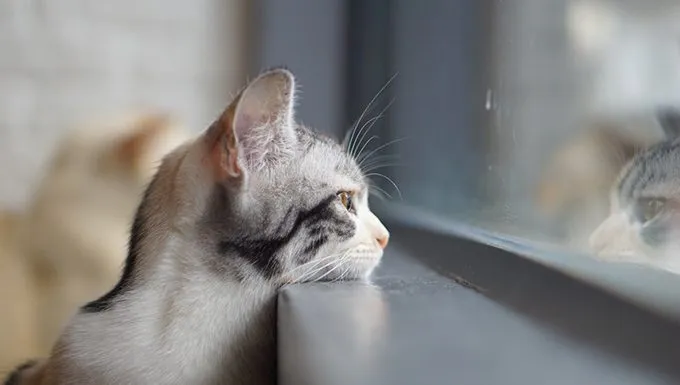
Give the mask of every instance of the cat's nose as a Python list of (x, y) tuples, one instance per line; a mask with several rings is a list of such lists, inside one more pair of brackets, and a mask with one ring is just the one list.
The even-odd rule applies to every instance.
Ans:
[(369, 211), (365, 222), (368, 227), (370, 233), (375, 239), (380, 248), (383, 249), (387, 246), (389, 238), (389, 232), (380, 221), (373, 213)]
[(376, 238), (376, 240), (379, 246), (383, 249), (387, 246), (389, 239), (389, 234), (387, 233), (385, 234), (380, 236)]

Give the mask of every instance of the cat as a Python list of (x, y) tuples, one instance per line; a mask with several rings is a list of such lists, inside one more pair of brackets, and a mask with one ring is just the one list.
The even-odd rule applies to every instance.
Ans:
[(680, 274), (680, 203), (680, 133), (680, 111), (670, 108), (659, 109), (657, 116), (665, 134), (666, 139), (635, 156), (623, 169), (613, 187), (611, 195), (611, 207), (609, 215), (591, 235), (590, 244), (593, 252), (599, 257), (605, 259), (646, 264)]
[(366, 279), (378, 265), (389, 238), (388, 231), (368, 207), (368, 182), (353, 158), (336, 141), (294, 122), (295, 78), (287, 69), (275, 69), (263, 72), (242, 90), (216, 121), (195, 140), (187, 142), (166, 156), (145, 192), (132, 225), (128, 255), (122, 277), (109, 293), (83, 306), (64, 331), (48, 360), (25, 364), (9, 377), (14, 384), (274, 384), (276, 375), (275, 326), (276, 290), (286, 283), (346, 279)]
[(590, 119), (586, 129), (556, 151), (549, 161), (538, 183), (535, 200), (540, 216), (554, 225), (559, 241), (577, 250), (588, 251), (588, 240), (592, 232), (609, 213), (609, 192), (623, 166), (636, 154), (663, 138), (662, 131), (656, 122), (648, 123), (646, 119), (633, 119), (628, 123), (600, 117)]
[[(64, 325), (82, 303), (105, 292), (116, 282), (125, 258), (126, 235), (140, 196), (162, 156), (188, 137), (188, 132), (164, 113), (151, 111), (140, 111), (113, 118), (99, 119), (68, 131), (56, 150), (25, 211), (17, 214), (20, 218), (11, 223), (17, 233), (26, 234), (23, 238), (16, 235), (14, 254), (22, 260), (33, 295), (31, 303), (36, 307), (34, 320), (24, 320), (25, 325), (35, 323), (33, 330), (36, 353), (48, 354)], [(2, 345), (1, 350), (15, 350), (11, 345)], [(6, 282), (2, 287), (7, 291)]]

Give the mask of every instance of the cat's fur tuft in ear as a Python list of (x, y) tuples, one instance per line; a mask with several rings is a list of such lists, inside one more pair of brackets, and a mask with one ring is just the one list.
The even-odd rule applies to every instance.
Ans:
[(294, 126), (295, 81), (292, 73), (284, 69), (275, 69), (262, 74), (252, 81), (235, 99), (207, 132), (208, 141), (213, 144), (212, 162), (218, 162), (223, 176), (239, 177), (244, 171), (257, 171), (287, 159), (294, 151), (297, 143)]
[(667, 140), (672, 140), (680, 137), (680, 109), (671, 107), (665, 107), (657, 110), (656, 115), (659, 124), (663, 130), (665, 136)]

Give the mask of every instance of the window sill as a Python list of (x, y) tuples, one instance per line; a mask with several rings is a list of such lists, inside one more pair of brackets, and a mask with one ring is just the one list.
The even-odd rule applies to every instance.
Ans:
[[(436, 242), (451, 242), (449, 258), (460, 262), (471, 249), (464, 246), (471, 241), (448, 237), (443, 240), (429, 239), (438, 235), (417, 234), (412, 230), (392, 225), (393, 239), (402, 241), (391, 245), (372, 285), (356, 283), (320, 283), (288, 286), (279, 295), (279, 383), (284, 384), (530, 384), (670, 384), (679, 382), (680, 328), (673, 322), (533, 261), (522, 259), (524, 274), (516, 276), (523, 282), (503, 289), (502, 285), (474, 286), (475, 279), (457, 277), (449, 268), (437, 268), (437, 256), (427, 256), (428, 263), (413, 257), (418, 242), (428, 242), (427, 251), (438, 249)], [(507, 257), (517, 257), (510, 253), (497, 251)], [(511, 277), (519, 271), (505, 270)], [(485, 272), (478, 271), (482, 284)], [(482, 260), (488, 256), (473, 255)]]

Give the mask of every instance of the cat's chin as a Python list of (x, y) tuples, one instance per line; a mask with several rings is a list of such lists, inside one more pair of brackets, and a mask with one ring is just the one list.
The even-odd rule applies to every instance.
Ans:
[(379, 259), (376, 261), (362, 261), (349, 268), (350, 272), (349, 271), (343, 279), (350, 280), (368, 280), (374, 271), (377, 267), (379, 263)]

